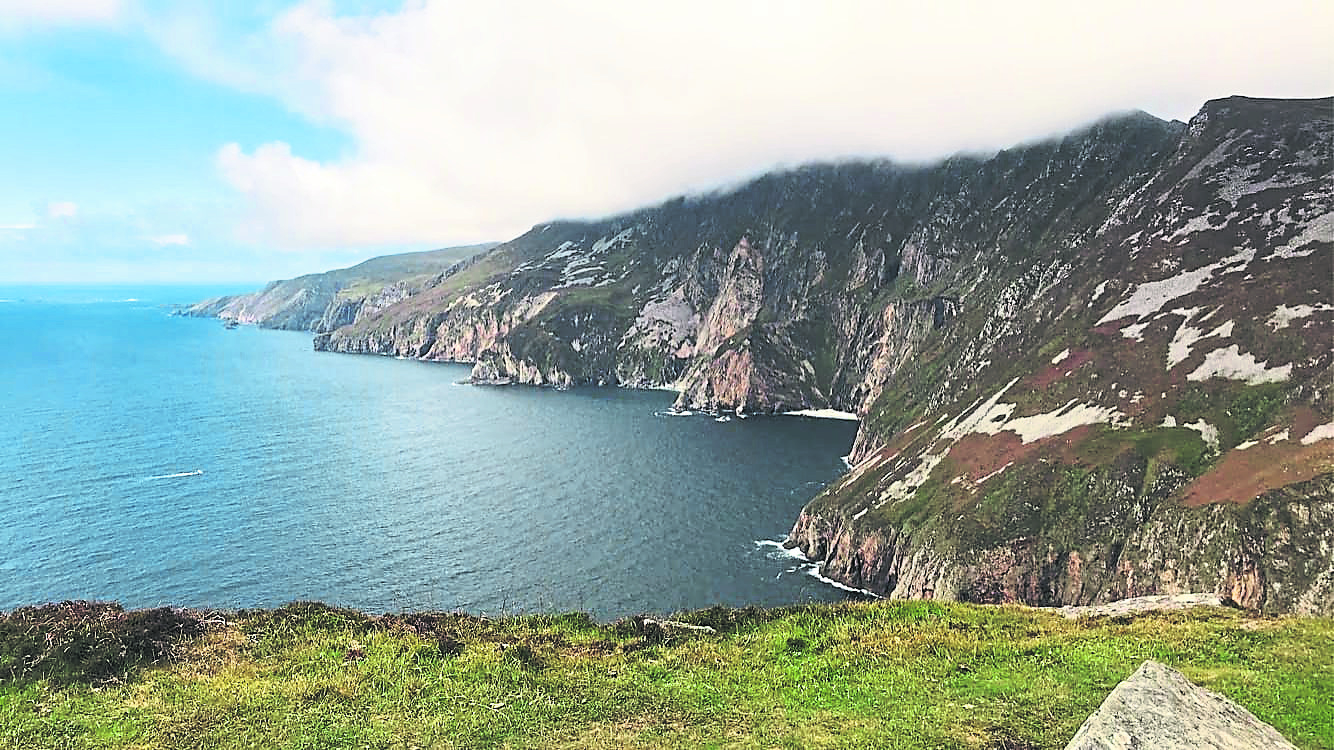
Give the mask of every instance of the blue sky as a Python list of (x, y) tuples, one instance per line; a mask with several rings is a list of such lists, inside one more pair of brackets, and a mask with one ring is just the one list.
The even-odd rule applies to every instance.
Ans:
[(863, 155), (924, 161), (961, 150), (987, 150), (1066, 131), (1110, 112), (1136, 108), (1185, 120), (1207, 99), (1230, 95), (1308, 97), (1334, 94), (1334, 56), (1325, 38), (1334, 21), (1330, 3), (1012, 3), (1001, 9), (964, 3), (900, 4), (878, 1), (680, 2), (649, 9), (613, 2), (174, 2), (123, 0), (0, 0), (0, 171), (0, 282), (259, 281), (344, 265), (378, 254), (508, 238), (536, 223), (559, 217), (597, 216), (732, 182), (777, 166)]

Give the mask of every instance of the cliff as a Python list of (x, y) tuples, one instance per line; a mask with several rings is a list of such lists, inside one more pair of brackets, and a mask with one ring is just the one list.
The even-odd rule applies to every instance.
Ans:
[(883, 595), (1051, 605), (1088, 604), (1144, 594), (1214, 591), (1241, 605), (1275, 611), (1334, 612), (1334, 402), (1334, 219), (1331, 99), (1283, 101), (1235, 97), (1208, 103), (1189, 123), (1165, 122), (1139, 112), (1112, 117), (1069, 135), (996, 153), (910, 167), (883, 161), (815, 165), (765, 176), (729, 192), (683, 198), (605, 221), (548, 223), (457, 266), (402, 298), (316, 336), (315, 348), (476, 363), (475, 379), (567, 387), (587, 384), (674, 385), (680, 408), (762, 413), (814, 407), (855, 411), (862, 419), (849, 473), (810, 502), (788, 538), (836, 580)]
[(194, 317), (214, 317), (271, 328), (297, 330), (328, 331), (355, 322), (359, 317), (375, 313), (427, 287), (461, 261), (495, 247), (494, 242), (429, 251), (377, 257), (351, 267), (271, 283), (259, 291), (250, 294), (226, 296), (205, 300), (183, 310), (181, 314)]
[(1273, 611), (1334, 611), (1334, 422), (1330, 397), (1334, 311), (1330, 101), (1282, 102), (1235, 98), (1208, 103), (1151, 170), (1095, 204), (1092, 214), (1034, 248), (1028, 260), (1007, 253), (981, 265), (956, 263), (928, 275), (962, 290), (960, 315), (915, 352), (916, 361), (869, 406), (850, 473), (811, 502), (795, 524), (790, 539), (835, 579), (888, 596), (1080, 605), (1142, 594), (1213, 590), (1239, 605)]

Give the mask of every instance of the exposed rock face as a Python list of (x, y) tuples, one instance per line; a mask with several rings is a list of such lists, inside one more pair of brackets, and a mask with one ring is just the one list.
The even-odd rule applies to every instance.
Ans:
[(676, 387), (680, 408), (768, 413), (808, 408), (854, 411), (862, 417), (849, 472), (806, 506), (788, 538), (835, 580), (889, 596), (1084, 605), (1143, 595), (1209, 591), (1238, 604), (1275, 611), (1334, 612), (1334, 205), (1333, 101), (1232, 99), (1210, 102), (1186, 125), (1136, 113), (1115, 117), (1065, 137), (996, 153), (911, 167), (882, 162), (818, 165), (766, 176), (730, 192), (683, 199), (604, 221), (548, 223), (375, 306), (325, 313), (316, 348), (475, 363), (474, 379), (567, 387), (594, 384)]
[[(1215, 591), (1223, 600), (1247, 608), (1279, 612), (1324, 613), (1334, 611), (1334, 546), (1329, 538), (1334, 525), (1334, 497), (1329, 476), (1270, 492), (1247, 504), (1215, 504), (1197, 509), (1185, 508), (1168, 493), (1140, 495), (1127, 484), (1103, 483), (1120, 470), (1135, 479), (1134, 470), (1114, 467), (1089, 477), (1081, 469), (1047, 468), (1080, 479), (1083, 493), (1100, 486), (1107, 495), (1087, 494), (1087, 507), (1070, 507), (1066, 490), (1036, 471), (1030, 481), (1053, 489), (1021, 495), (1030, 517), (1009, 519), (1023, 525), (996, 535), (987, 526), (990, 514), (939, 519), (934, 508), (923, 507), (921, 525), (906, 533), (901, 525), (873, 525), (841, 514), (834, 486), (803, 510), (787, 540), (810, 558), (823, 561), (821, 573), (850, 586), (893, 598), (942, 598), (994, 603), (1022, 602), (1038, 606), (1086, 605), (1148, 595)], [(982, 495), (988, 503), (1010, 498)], [(1018, 513), (1014, 506), (1000, 505), (1005, 512)], [(1046, 507), (1032, 508), (1040, 499)]]
[(1178, 672), (1158, 662), (1146, 661), (1136, 672), (1117, 686), (1098, 709), (1083, 723), (1065, 750), (1138, 750), (1142, 748), (1161, 750), (1255, 750), (1261, 748), (1277, 750), (1296, 749), (1282, 735), (1244, 708), (1222, 696), (1195, 685)]

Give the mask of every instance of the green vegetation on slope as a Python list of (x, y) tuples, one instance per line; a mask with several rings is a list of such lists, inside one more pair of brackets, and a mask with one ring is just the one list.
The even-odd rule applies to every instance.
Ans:
[(1198, 683), (1235, 699), (1304, 748), (1334, 748), (1334, 620), (1315, 618), (1271, 618), (1218, 609), (1072, 621), (1048, 611), (918, 601), (805, 606), (773, 610), (701, 610), (678, 619), (717, 628), (717, 634), (666, 631), (635, 618), (603, 626), (580, 614), (491, 619), (447, 614), (369, 615), (312, 604), (204, 617), (168, 610), (123, 614), (116, 606), (70, 604), (18, 611), (0, 618), (0, 747), (384, 747), (740, 747), (1060, 748), (1118, 682), (1150, 657), (1174, 666)]

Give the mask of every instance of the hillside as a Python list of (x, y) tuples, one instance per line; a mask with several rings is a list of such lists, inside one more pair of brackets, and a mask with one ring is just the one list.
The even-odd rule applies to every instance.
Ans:
[(250, 294), (225, 296), (202, 301), (184, 310), (182, 314), (199, 317), (214, 317), (279, 329), (325, 331), (354, 322), (359, 316), (372, 313), (423, 289), (457, 263), (494, 247), (494, 243), (482, 244), (376, 257), (351, 267), (272, 282), (259, 291)]
[(605, 221), (548, 223), (452, 269), (423, 288), (315, 337), (316, 349), (472, 362), (476, 381), (569, 387), (590, 384), (676, 387), (679, 408), (754, 413), (830, 407), (861, 416), (850, 472), (806, 506), (788, 537), (832, 579), (885, 596), (1054, 605), (1091, 603), (1147, 594), (1214, 590), (1237, 604), (1269, 611), (1334, 612), (1334, 210), (1334, 100), (1269, 100), (1234, 97), (1207, 103), (1189, 123), (1164, 122), (1141, 112), (1118, 115), (1066, 136), (999, 152), (910, 167), (883, 161), (816, 165), (763, 177), (729, 192), (680, 199)]
[(682, 614), (679, 619), (717, 632), (660, 626), (638, 618), (600, 625), (579, 614), (489, 618), (427, 612), (374, 616), (304, 602), (276, 610), (208, 613), (165, 609), (124, 612), (114, 605), (74, 602), (0, 614), (0, 746), (18, 748), (333, 748), (697, 748), (701, 747), (1061, 749), (1110, 691), (1148, 658), (1164, 662), (1248, 709), (1301, 748), (1334, 748), (1334, 623), (1324, 618), (1274, 618), (1219, 608), (1073, 620), (1050, 611), (928, 602), (880, 602), (754, 610), (714, 609)]

